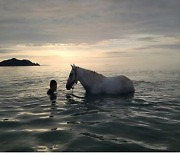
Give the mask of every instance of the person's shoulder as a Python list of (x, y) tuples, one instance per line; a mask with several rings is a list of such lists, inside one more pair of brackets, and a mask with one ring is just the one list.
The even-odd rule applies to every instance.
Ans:
[(53, 93), (51, 89), (50, 88), (47, 92), (48, 95), (51, 95)]

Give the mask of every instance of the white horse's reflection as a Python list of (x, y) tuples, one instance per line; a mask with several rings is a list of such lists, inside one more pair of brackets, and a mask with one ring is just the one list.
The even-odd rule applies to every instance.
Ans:
[(128, 78), (122, 75), (120, 76), (111, 77), (107, 77), (94, 71), (91, 71), (74, 65), (70, 65), (73, 66), (66, 84), (66, 89), (69, 90), (73, 87), (76, 82), (76, 85), (78, 81), (80, 82), (88, 94), (111, 94), (115, 95), (128, 94), (133, 94), (135, 91), (135, 89), (132, 81)]

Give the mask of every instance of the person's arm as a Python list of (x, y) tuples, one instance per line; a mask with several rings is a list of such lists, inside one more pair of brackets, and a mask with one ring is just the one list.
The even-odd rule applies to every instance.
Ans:
[(57, 97), (51, 89), (49, 89), (47, 93), (50, 97), (50, 100), (55, 100)]

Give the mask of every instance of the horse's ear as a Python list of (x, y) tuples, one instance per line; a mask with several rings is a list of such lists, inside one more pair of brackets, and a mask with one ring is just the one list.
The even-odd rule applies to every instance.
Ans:
[(76, 68), (75, 64), (72, 65), (71, 63), (72, 70), (74, 68)]

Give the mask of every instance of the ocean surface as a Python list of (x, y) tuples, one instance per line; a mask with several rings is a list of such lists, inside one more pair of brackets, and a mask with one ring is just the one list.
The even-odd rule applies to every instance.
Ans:
[[(94, 70), (107, 76), (113, 76), (122, 74), (128, 76), (134, 83), (136, 91), (133, 97), (115, 96), (91, 96), (87, 97), (84, 90), (80, 84), (76, 85), (74, 90), (68, 91), (64, 88), (70, 71), (70, 65), (67, 68), (61, 67), (41, 66), (39, 67), (0, 67), (0, 151), (30, 151), (67, 151), (71, 152), (76, 151), (95, 152), (99, 151), (103, 152), (108, 151), (174, 151), (180, 151), (180, 70), (139, 70), (133, 69), (129, 70), (107, 66), (103, 67), (94, 68)], [(58, 83), (57, 98), (56, 104), (51, 104), (49, 98), (46, 93), (49, 87), (49, 83), (51, 79), (55, 79)]]

